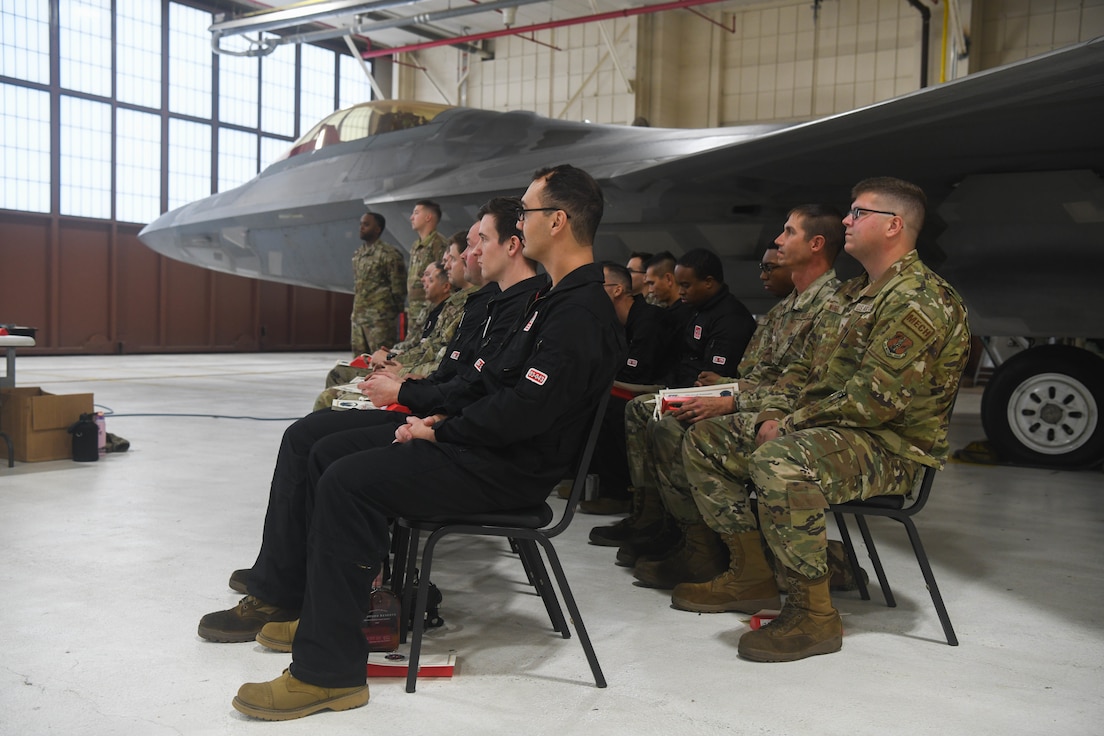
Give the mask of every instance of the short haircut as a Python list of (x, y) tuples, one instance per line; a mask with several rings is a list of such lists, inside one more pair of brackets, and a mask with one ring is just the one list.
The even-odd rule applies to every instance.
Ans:
[(632, 292), (632, 281), (630, 273), (626, 266), (609, 261), (603, 261), (601, 264), (605, 270), (607, 275), (607, 280), (622, 285), (627, 294)]
[(904, 180), (892, 177), (875, 177), (862, 180), (852, 188), (852, 200), (865, 193), (872, 193), (890, 200), (893, 210), (917, 231), (917, 235), (924, 224), (927, 204), (926, 196), (920, 187)]
[(450, 245), (456, 245), (459, 253), (463, 253), (468, 246), (467, 239), (468, 230), (463, 230), (455, 233), (451, 236), (449, 241)]
[(442, 212), (439, 204), (431, 200), (420, 200), (415, 203), (415, 206), (420, 206), (433, 212), (438, 222), (440, 222), (442, 216)]
[(632, 252), (627, 260), (631, 260), (635, 258), (639, 258), (641, 260), (642, 268), (644, 268), (644, 264), (652, 257), (652, 253), (642, 252)]
[(564, 164), (553, 167), (548, 167), (537, 170), (533, 176), (533, 181), (544, 180), (545, 186), (541, 206), (554, 206), (565, 211), (568, 215), (572, 232), (576, 240), (585, 245), (592, 246), (600, 222), (604, 211), (604, 201), (601, 189), (597, 182), (586, 172), (569, 164)]
[(686, 253), (678, 259), (677, 265), (693, 269), (698, 280), (704, 280), (711, 277), (718, 283), (724, 283), (723, 266), (718, 256), (710, 250), (703, 248), (697, 248)]
[(518, 211), (523, 206), (519, 197), (497, 197), (490, 200), (481, 206), (477, 214), (477, 219), (481, 219), (487, 215), (491, 215), (494, 220), (496, 229), (499, 235), (499, 243), (505, 243), (511, 236), (516, 236), (519, 241), (523, 240), (522, 233), (517, 229)]
[(801, 217), (802, 228), (805, 232), (807, 239), (820, 235), (825, 239), (825, 248), (829, 264), (833, 264), (844, 245), (845, 230), (842, 213), (835, 207), (823, 204), (803, 204), (792, 209), (788, 215)]
[(668, 251), (663, 251), (647, 259), (644, 264), (645, 271), (653, 268), (658, 276), (663, 276), (669, 273), (672, 273), (677, 263), (675, 256)]
[(435, 268), (434, 277), (440, 280), (447, 280), (448, 273), (444, 265), (443, 261), (439, 260), (430, 263), (429, 265)]
[(375, 219), (381, 231), (381, 232), (386, 229), (386, 222), (385, 217), (381, 214), (371, 211), (366, 212), (366, 214)]

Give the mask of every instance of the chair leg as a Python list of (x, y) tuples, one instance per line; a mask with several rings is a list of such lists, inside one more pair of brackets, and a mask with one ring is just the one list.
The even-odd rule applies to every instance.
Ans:
[(861, 600), (870, 600), (870, 596), (868, 588), (863, 578), (854, 547), (844, 516), (843, 512), (833, 513), (848, 560), (859, 589)]
[(878, 554), (865, 517), (861, 514), (854, 514), (861, 533), (885, 599), (887, 607), (896, 607), (896, 602)]
[(531, 583), (542, 599), (553, 628), (565, 638), (570, 638), (570, 630), (565, 619), (557, 597), (536, 543), (530, 539), (513, 539), (514, 544)]
[(396, 524), (392, 530), (392, 548), (393, 560), (392, 564), (390, 586), (393, 593), (401, 598), (405, 583), (406, 564), (408, 553), (410, 530)]
[(903, 523), (906, 529), (918, 563), (921, 569), (938, 616), (943, 628), (949, 646), (957, 646), (959, 642), (952, 626), (932, 570), (918, 532), (913, 522), (907, 517), (898, 520)]
[[(422, 553), (422, 563), (415, 605), (413, 612), (413, 624), (412, 637), (408, 662), (408, 671), (406, 689), (406, 693), (414, 693), (416, 689), (417, 677), (427, 604), (433, 552), (437, 541), (443, 536), (435, 532), (429, 535)], [(411, 555), (408, 580), (412, 579), (413, 569), (413, 555)], [(412, 541), (416, 539), (418, 534), (417, 530), (411, 530)], [(405, 618), (408, 609), (404, 608), (403, 614)]]
[(402, 576), (402, 608), (400, 620), (400, 643), (406, 643), (408, 636), (408, 621), (410, 620), (415, 591), (411, 583), (414, 579), (420, 535), (420, 530), (406, 529), (408, 538), (404, 569)]
[(597, 687), (605, 688), (607, 684), (583, 621), (582, 617), (572, 593), (560, 562), (552, 544), (546, 537), (541, 536), (537, 539), (545, 551), (549, 562), (552, 567), (566, 606), (570, 614), (594, 677)]

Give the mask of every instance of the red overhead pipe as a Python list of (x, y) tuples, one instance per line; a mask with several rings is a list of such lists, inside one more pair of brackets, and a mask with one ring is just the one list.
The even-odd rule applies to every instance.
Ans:
[(367, 59), (436, 47), (532, 32), (560, 27), (618, 18), (635, 16), (722, 2), (725, 0), (676, 0), (678, 1), (595, 14), (573, 18), (468, 35), (411, 44), (389, 48), (380, 48), (362, 52), (361, 57)]

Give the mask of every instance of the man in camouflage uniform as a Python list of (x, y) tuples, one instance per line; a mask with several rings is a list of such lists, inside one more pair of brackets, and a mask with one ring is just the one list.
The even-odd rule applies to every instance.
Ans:
[[(826, 560), (825, 514), (828, 504), (879, 495), (902, 495), (910, 492), (923, 466), (940, 467), (946, 458), (949, 413), (968, 354), (969, 337), (964, 306), (955, 290), (918, 260), (915, 246), (927, 203), (920, 188), (898, 179), (881, 178), (862, 181), (852, 190), (853, 204), (845, 220), (847, 249), (863, 266), (867, 273), (846, 283), (824, 309), (814, 329), (820, 338), (812, 354), (786, 371), (756, 419), (758, 434), (751, 442), (744, 433), (734, 434), (717, 418), (694, 425), (683, 440), (684, 469), (695, 501), (710, 527), (723, 535), (732, 553), (730, 568), (709, 582), (680, 584), (672, 594), (674, 605), (691, 610), (731, 610), (748, 612), (778, 604), (778, 591), (760, 542), (764, 541), (787, 570), (789, 594), (780, 616), (771, 625), (743, 634), (737, 650), (742, 657), (757, 661), (790, 661), (841, 649), (841, 619), (831, 603)], [(756, 491), (761, 529), (748, 499), (747, 480)]]
[[(729, 555), (715, 533), (705, 523), (693, 500), (682, 463), (681, 443), (688, 426), (716, 417), (731, 432), (750, 439), (755, 437), (755, 415), (785, 369), (805, 356), (813, 341), (809, 340), (812, 324), (826, 300), (840, 287), (832, 265), (843, 246), (844, 230), (839, 211), (830, 206), (811, 204), (795, 207), (789, 214), (782, 232), (764, 255), (761, 270), (765, 288), (785, 298), (765, 315), (736, 370), (738, 391), (730, 396), (692, 398), (647, 426), (647, 444), (640, 464), (650, 476), (641, 479), (656, 488), (665, 510), (687, 531), (687, 543), (670, 555), (636, 562), (633, 575), (645, 585), (670, 589), (683, 582), (706, 582), (728, 567)], [(701, 383), (717, 382), (721, 376), (704, 374), (698, 378)]]
[(394, 247), (379, 240), (385, 226), (385, 218), (378, 213), (368, 212), (360, 219), (360, 236), (363, 243), (354, 254), (352, 259), (354, 278), (354, 299), (351, 317), (351, 348), (354, 355), (369, 353), (379, 346), (392, 343), (397, 333), (398, 319), (406, 294), (406, 270), (401, 253)]
[[(431, 263), (442, 259), (448, 242), (436, 229), (441, 219), (441, 210), (438, 204), (429, 200), (421, 200), (415, 204), (410, 217), (411, 227), (419, 237), (411, 246), (410, 251), (407, 290), (407, 313), (408, 321), (415, 321), (428, 312), (424, 288), (420, 279), (426, 267)], [(421, 325), (409, 323), (407, 334), (414, 334), (421, 329)]]

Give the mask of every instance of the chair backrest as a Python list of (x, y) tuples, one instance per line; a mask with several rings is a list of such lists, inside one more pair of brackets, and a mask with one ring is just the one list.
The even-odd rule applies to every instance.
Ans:
[(546, 536), (553, 537), (563, 532), (569, 525), (584, 491), (588, 470), (602, 426), (610, 396), (610, 392), (608, 388), (603, 394), (597, 405), (586, 440), (582, 446), (574, 476), (572, 480), (572, 487), (564, 513), (556, 524), (545, 531)]

